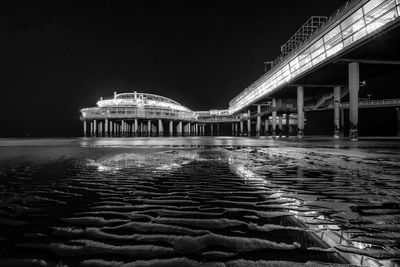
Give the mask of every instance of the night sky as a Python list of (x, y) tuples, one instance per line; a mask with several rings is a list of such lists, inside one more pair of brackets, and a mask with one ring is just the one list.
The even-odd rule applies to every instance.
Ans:
[(79, 3), (49, 1), (27, 5), (17, 1), (11, 6), (2, 6), (0, 13), (1, 46), (0, 55), (2, 97), (0, 136), (77, 136), (81, 134), (81, 123), (79, 119), (79, 108), (93, 106), (99, 98), (112, 96), (114, 91), (123, 92), (137, 91), (158, 94), (169, 97), (194, 110), (207, 110), (213, 108), (227, 108), (230, 100), (263, 73), (263, 60), (273, 60), (279, 53), (280, 46), (312, 15), (329, 15), (343, 4), (344, 0), (312, 0), (296, 1), (290, 0), (268, 1), (98, 1)]

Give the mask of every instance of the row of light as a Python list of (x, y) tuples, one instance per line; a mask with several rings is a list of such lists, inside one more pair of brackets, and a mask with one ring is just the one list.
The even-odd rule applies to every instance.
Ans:
[(276, 89), (282, 85), (320, 63), (324, 60), (331, 57), (351, 44), (369, 34), (371, 34), (400, 15), (400, 0), (371, 0), (360, 8), (327, 33), (305, 49), (299, 53), (290, 61), (272, 73), (262, 77), (259, 83), (255, 87), (245, 90), (230, 102), (229, 113), (233, 114)]
[(198, 116), (193, 111), (187, 110), (175, 110), (167, 109), (156, 107), (157, 108), (146, 107), (145, 109), (141, 109), (136, 106), (108, 106), (104, 107), (97, 107), (87, 108), (81, 109), (82, 118), (87, 119), (98, 117), (110, 117), (114, 115), (124, 114), (144, 116), (148, 116), (154, 114), (163, 116), (174, 117), (184, 119), (194, 119)]

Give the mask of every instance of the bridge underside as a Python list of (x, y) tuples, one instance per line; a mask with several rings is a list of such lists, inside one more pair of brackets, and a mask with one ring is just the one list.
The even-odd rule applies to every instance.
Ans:
[[(375, 60), (378, 62), (370, 63), (360, 63), (360, 81), (366, 81), (369, 88), (369, 82), (384, 76), (384, 78), (389, 79), (388, 84), (393, 79), (398, 79), (400, 72), (400, 66), (393, 61), (400, 61), (400, 27), (394, 27), (381, 34), (367, 43), (355, 48), (351, 51), (337, 57), (329, 63), (320, 67), (311, 73), (305, 75), (294, 80), (290, 85), (283, 88), (269, 97), (273, 98), (296, 98), (296, 85), (305, 85), (304, 96), (306, 98), (317, 95), (331, 93), (334, 85), (348, 86), (348, 61), (341, 61), (342, 59), (365, 60)], [(374, 95), (379, 92), (372, 92)], [(264, 100), (259, 101), (261, 104)], [(309, 87), (306, 85), (314, 85)]]

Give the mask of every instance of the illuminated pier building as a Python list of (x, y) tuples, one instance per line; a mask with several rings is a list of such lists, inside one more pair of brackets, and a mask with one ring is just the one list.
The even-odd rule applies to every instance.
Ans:
[(271, 69), (241, 92), (229, 102), (229, 108), (224, 110), (193, 111), (168, 98), (149, 94), (133, 93), (115, 94), (114, 99), (100, 100), (95, 108), (81, 109), (85, 135), (111, 135), (115, 136), (138, 135), (218, 135), (220, 124), (231, 124), (231, 135), (255, 136), (266, 135), (296, 135), (301, 138), (303, 134), (307, 113), (322, 110), (333, 110), (332, 123), (334, 129), (333, 136), (337, 138), (343, 134), (345, 115), (344, 110), (348, 110), (348, 135), (351, 140), (358, 140), (358, 108), (396, 108), (398, 129), (400, 135), (400, 99), (360, 99), (359, 91), (369, 80), (382, 74), (390, 66), (400, 66), (400, 0), (352, 0), (347, 2), (329, 17), (313, 16), (281, 47), (281, 54), (271, 63)]

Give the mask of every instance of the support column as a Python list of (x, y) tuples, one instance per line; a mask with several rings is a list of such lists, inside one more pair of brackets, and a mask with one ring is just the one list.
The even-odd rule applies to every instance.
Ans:
[(334, 87), (334, 138), (339, 138), (340, 136), (340, 105), (341, 91), (341, 87)]
[(83, 132), (85, 138), (87, 135), (87, 123), (84, 119), (83, 124)]
[(210, 135), (213, 136), (213, 125), (211, 122), (210, 126), (211, 128)]
[(242, 119), (240, 122), (240, 136), (243, 136), (243, 132), (244, 128), (243, 130), (244, 126), (244, 123)]
[(250, 110), (248, 110), (247, 115), (248, 115), (247, 126), (247, 135), (250, 136), (251, 136), (251, 123), (250, 114)]
[(290, 134), (290, 114), (288, 113), (286, 113), (286, 137), (289, 138)]
[(234, 132), (236, 137), (238, 134), (238, 124), (235, 122), (234, 124), (235, 128)]
[(138, 121), (136, 118), (134, 121), (134, 134), (137, 135), (138, 133)]
[(261, 119), (260, 115), (261, 111), (261, 106), (259, 105), (257, 105), (257, 111), (258, 115), (257, 113), (256, 129), (256, 136), (259, 137), (261, 133)]
[(177, 127), (177, 135), (180, 136), (182, 135), (182, 123), (183, 122), (179, 121)]
[(151, 122), (152, 121), (148, 120), (147, 127), (147, 132), (148, 136), (151, 136), (152, 133), (151, 128), (152, 124), (151, 126)]
[(124, 136), (125, 136), (126, 131), (126, 127), (125, 122), (123, 119), (121, 122), (121, 135)]
[(188, 133), (188, 136), (192, 135), (191, 134), (191, 123), (190, 122), (186, 125), (188, 125), (188, 131), (187, 129)]
[(283, 131), (283, 114), (280, 114), (278, 119), (279, 127), (279, 137), (282, 137)]
[(195, 127), (195, 135), (197, 136), (201, 135), (199, 133), (199, 126), (196, 122)]
[(304, 135), (304, 88), (303, 86), (299, 86), (298, 88), (297, 86), (297, 117), (298, 115), (297, 124), (297, 134), (298, 138), (302, 138)]
[(274, 97), (272, 100), (272, 137), (275, 138), (276, 136), (276, 119), (277, 115), (276, 106), (276, 100)]
[(357, 62), (353, 62), (349, 64), (349, 97), (349, 121), (350, 131), (349, 136), (350, 140), (354, 141), (358, 140), (358, 105), (359, 83), (359, 63)]
[(169, 121), (169, 136), (172, 137), (173, 135), (173, 121)]
[(105, 119), (105, 126), (104, 124), (105, 128), (104, 131), (105, 129), (105, 136), (108, 137), (109, 130), (108, 125), (109, 127), (109, 123), (108, 119)]
[(269, 125), (268, 126), (269, 122), (268, 124), (269, 121), (268, 114), (267, 117), (265, 120), (265, 125), (264, 123), (265, 131), (265, 135), (267, 136), (268, 135)]
[(94, 131), (93, 126), (93, 122), (90, 122), (90, 136), (93, 137), (93, 133)]
[(93, 123), (93, 127), (94, 125), (93, 130), (93, 134), (95, 138), (97, 134), (97, 120), (94, 120)]
[(163, 136), (164, 131), (162, 121), (160, 118), (158, 121), (158, 134), (159, 136)]

